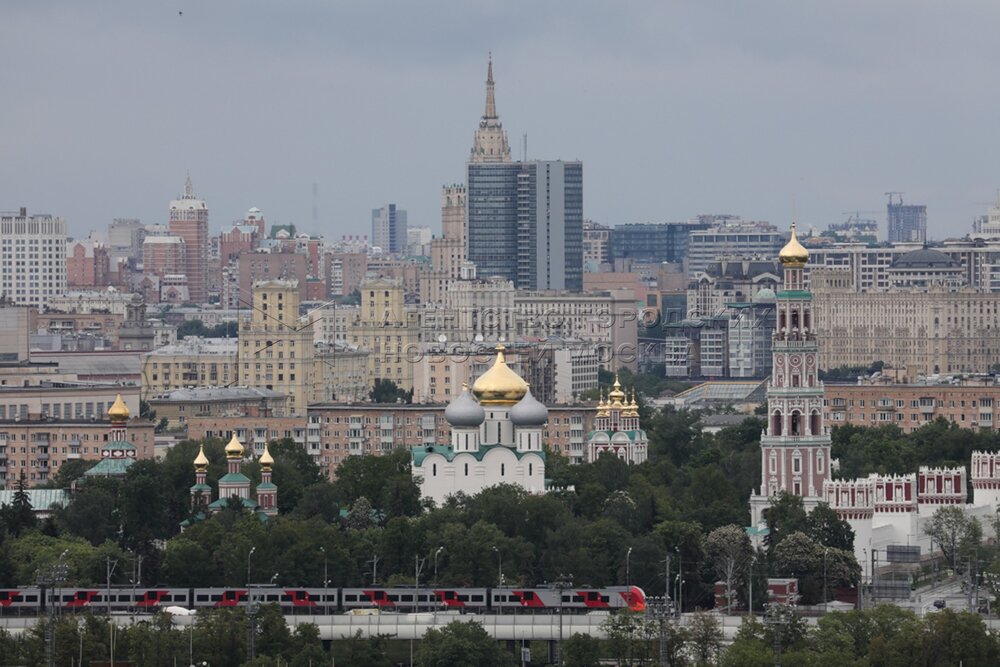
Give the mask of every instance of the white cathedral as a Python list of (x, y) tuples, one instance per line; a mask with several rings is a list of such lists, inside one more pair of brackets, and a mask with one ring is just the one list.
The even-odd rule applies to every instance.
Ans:
[(831, 474), (837, 463), (831, 460), (831, 439), (822, 417), (824, 391), (817, 370), (818, 342), (815, 337), (811, 293), (804, 288), (803, 273), (809, 253), (797, 240), (793, 223), (791, 239), (778, 255), (784, 271), (783, 289), (776, 294), (777, 314), (773, 342), (772, 374), (767, 388), (767, 426), (761, 437), (761, 486), (750, 498), (751, 525), (747, 532), (759, 542), (766, 529), (765, 513), (773, 498), (782, 492), (800, 496), (808, 511), (823, 501), (855, 529), (854, 553), (861, 564), (891, 545), (908, 544), (929, 552), (932, 544), (923, 531), (923, 524), (940, 506), (959, 506), (968, 514), (980, 518), (985, 534), (990, 535), (1000, 496), (1000, 452), (973, 452), (971, 461), (972, 503), (967, 502), (965, 467), (945, 468), (920, 467), (918, 472), (902, 475), (874, 474), (855, 480), (833, 480)]
[(542, 445), (543, 430), (548, 418), (548, 409), (532, 396), (528, 384), (505, 363), (504, 345), (498, 345), (496, 359), (492, 367), (475, 381), (470, 394), (468, 386), (446, 407), (445, 416), (451, 427), (451, 444), (412, 447), (412, 473), (421, 490), (421, 495), (440, 505), (451, 495), (461, 492), (470, 496), (490, 487), (502, 484), (513, 484), (537, 494), (545, 492), (545, 455)]

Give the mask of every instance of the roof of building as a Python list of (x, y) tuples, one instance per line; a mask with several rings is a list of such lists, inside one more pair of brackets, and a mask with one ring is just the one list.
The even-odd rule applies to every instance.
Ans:
[(118, 458), (106, 457), (101, 459), (98, 463), (89, 469), (83, 474), (86, 476), (97, 477), (124, 476), (129, 468), (136, 460), (131, 457), (126, 457)]
[(696, 402), (744, 402), (755, 400), (759, 394), (762, 400), (767, 380), (755, 380), (753, 381), (711, 381), (702, 383), (675, 395), (674, 400), (682, 400), (687, 403)]
[(959, 268), (959, 264), (949, 256), (941, 252), (928, 247), (920, 248), (899, 256), (891, 264), (891, 269), (930, 269)]
[(701, 418), (698, 423), (702, 427), (724, 427), (740, 425), (748, 418), (746, 415), (726, 414), (717, 414), (713, 415), (706, 415)]
[[(67, 490), (59, 489), (39, 489), (25, 489), (32, 507), (35, 512), (43, 512), (52, 510), (56, 504), (65, 505), (69, 502), (70, 495)], [(18, 491), (15, 489), (5, 489), (0, 491), (0, 506), (13, 504), (14, 494)]]
[(158, 348), (147, 353), (147, 355), (154, 356), (196, 354), (237, 354), (238, 342), (236, 338), (206, 338), (195, 336), (190, 336), (176, 343)]
[(241, 473), (228, 473), (217, 480), (221, 484), (250, 484), (250, 479)]
[(75, 374), (83, 377), (99, 375), (104, 376), (130, 376), (139, 375), (141, 371), (141, 359), (137, 353), (99, 355), (87, 354), (75, 355), (71, 353), (63, 354), (52, 354), (45, 352), (40, 353), (32, 352), (33, 357), (39, 360), (47, 362), (56, 362), (60, 371)]
[(192, 388), (178, 389), (151, 397), (148, 402), (152, 403), (170, 401), (178, 402), (183, 401), (199, 402), (229, 400), (255, 400), (273, 398), (286, 398), (285, 394), (273, 390), (243, 387), (205, 387), (203, 388)]

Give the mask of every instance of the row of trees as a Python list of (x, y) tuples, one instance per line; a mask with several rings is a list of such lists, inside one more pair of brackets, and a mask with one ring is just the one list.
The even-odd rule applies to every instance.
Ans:
[[(647, 616), (624, 613), (610, 617), (603, 625), (605, 639), (576, 634), (562, 642), (562, 664), (568, 667), (596, 667), (609, 661), (625, 667), (655, 663), (660, 654), (661, 628), (667, 662), (670, 666), (719, 665), (726, 667), (769, 667), (775, 663), (775, 651), (780, 649), (782, 665), (813, 667), (934, 667), (941, 665), (991, 666), (1000, 663), (1000, 636), (988, 629), (980, 616), (947, 610), (920, 618), (895, 606), (882, 605), (865, 611), (831, 612), (811, 626), (793, 614), (785, 615), (783, 624), (768, 623), (760, 616), (746, 618), (728, 647), (717, 615), (705, 612), (693, 615), (682, 628), (669, 621), (665, 625)], [(281, 664), (297, 667), (335, 663), (361, 667), (389, 667), (406, 660), (410, 645), (384, 637), (365, 638), (360, 635), (323, 646), (317, 626), (303, 623), (290, 630), (277, 607), (262, 607), (256, 616), (255, 659), (248, 659), (248, 619), (243, 609), (223, 609), (200, 612), (190, 625), (176, 626), (168, 615), (157, 615), (147, 622), (120, 628), (110, 626), (106, 618), (91, 616), (57, 618), (51, 644), (54, 664), (87, 664), (112, 658), (150, 667), (208, 663), (214, 667), (269, 667)], [(455, 621), (438, 630), (430, 629), (416, 646), (412, 662), (420, 667), (451, 667), (457, 664), (482, 667), (514, 667), (516, 657), (475, 622)], [(0, 631), (0, 665), (45, 664), (47, 628), (44, 620), (26, 633), (16, 636)], [(530, 666), (548, 664), (544, 643), (534, 644)]]

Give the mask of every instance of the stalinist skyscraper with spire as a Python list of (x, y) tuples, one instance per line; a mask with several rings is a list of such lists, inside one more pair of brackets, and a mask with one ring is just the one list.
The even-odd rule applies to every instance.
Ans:
[(490, 58), (488, 66), (485, 110), (474, 136), (474, 141), (469, 160), (470, 163), (511, 163), (511, 156), (507, 135), (497, 115), (495, 97), (495, 85), (493, 75), (492, 57)]
[(512, 162), (507, 135), (497, 113), (492, 57), (487, 72), (485, 107), (476, 132), (466, 167), (465, 230), (466, 257), (474, 263), (479, 278), (499, 277), (513, 281), (517, 288), (533, 290), (582, 290), (583, 171), (581, 162), (547, 161)]

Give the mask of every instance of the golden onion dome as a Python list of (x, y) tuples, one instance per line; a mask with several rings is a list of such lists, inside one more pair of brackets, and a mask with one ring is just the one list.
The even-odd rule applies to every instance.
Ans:
[(234, 432), (230, 441), (225, 448), (226, 457), (231, 459), (236, 458), (244, 458), (244, 448)]
[(197, 473), (206, 472), (209, 464), (209, 461), (205, 455), (203, 445), (201, 445), (197, 456), (194, 461), (194, 466)]
[(625, 398), (625, 392), (621, 390), (621, 385), (617, 374), (616, 373), (613, 389), (608, 395), (608, 397), (611, 402), (610, 407), (619, 408), (623, 407), (623, 401)]
[(605, 402), (604, 397), (603, 390), (599, 390), (599, 400), (597, 406), (597, 417), (607, 416), (607, 406)]
[(120, 393), (116, 395), (116, 399), (108, 411), (109, 418), (114, 422), (128, 421), (130, 414), (129, 410)]
[(629, 417), (638, 417), (638, 405), (636, 399), (636, 392), (633, 386), (631, 393), (631, 398), (629, 403), (625, 406), (625, 410), (623, 413), (624, 416)]
[(793, 222), (791, 230), (791, 236), (789, 241), (782, 249), (779, 254), (779, 260), (783, 265), (794, 268), (801, 268), (807, 263), (809, 255), (808, 250), (798, 242), (796, 231), (796, 224)]
[(493, 366), (479, 377), (473, 385), (473, 393), (481, 405), (514, 405), (526, 395), (528, 387), (524, 380), (506, 365), (504, 353), (505, 347), (501, 344), (496, 347), (497, 356)]
[(273, 457), (270, 455), (269, 450), (267, 445), (265, 443), (265, 449), (259, 459), (262, 470), (270, 471), (273, 465), (274, 461)]

